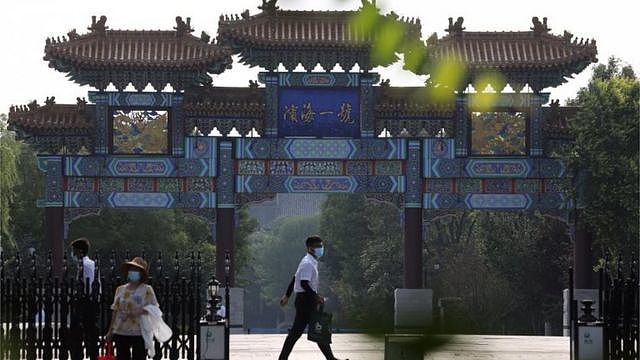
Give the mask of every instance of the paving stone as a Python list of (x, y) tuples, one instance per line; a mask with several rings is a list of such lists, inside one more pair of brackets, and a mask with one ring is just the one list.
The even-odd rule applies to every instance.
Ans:
[[(467, 335), (457, 335), (447, 345), (435, 352), (425, 355), (425, 360), (479, 360), (483, 359), (502, 360), (524, 360), (569, 359), (569, 339), (565, 337), (519, 336)], [(253, 335), (232, 335), (231, 340), (231, 356), (233, 360), (276, 360), (286, 335), (281, 334), (273, 335), (251, 334)], [(336, 356), (341, 359), (348, 358), (352, 360), (384, 360), (384, 339), (379, 339), (360, 334), (334, 334), (332, 347)], [(289, 360), (322, 360), (323, 357), (316, 344), (306, 340), (306, 333), (297, 343)]]

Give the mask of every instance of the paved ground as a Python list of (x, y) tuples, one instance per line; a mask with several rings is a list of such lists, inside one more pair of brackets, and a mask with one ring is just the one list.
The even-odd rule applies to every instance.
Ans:
[[(447, 359), (464, 360), (488, 359), (497, 360), (516, 360), (569, 359), (569, 340), (565, 337), (500, 336), (462, 335), (454, 338), (444, 347), (434, 353), (425, 355), (425, 359), (432, 360), (443, 360)], [(253, 335), (232, 335), (231, 340), (231, 354), (233, 360), (276, 360), (286, 335)], [(352, 360), (384, 360), (384, 345), (382, 341), (358, 334), (337, 334), (332, 336), (334, 353), (341, 359), (348, 358)], [(295, 347), (289, 360), (323, 360), (322, 355), (315, 344), (306, 340), (304, 334)]]

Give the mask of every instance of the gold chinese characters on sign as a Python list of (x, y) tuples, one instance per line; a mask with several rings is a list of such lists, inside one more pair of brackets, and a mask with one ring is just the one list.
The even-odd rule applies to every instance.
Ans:
[(305, 123), (311, 123), (314, 121), (315, 117), (315, 113), (312, 108), (312, 106), (310, 102), (308, 102), (303, 105), (302, 118), (302, 122)]
[(343, 123), (349, 124), (353, 124), (354, 120), (351, 117), (352, 105), (349, 103), (345, 102), (341, 104), (340, 111), (338, 115), (338, 119)]
[(312, 124), (316, 119), (316, 115), (323, 116), (335, 115), (338, 121), (345, 124), (355, 124), (355, 118), (352, 118), (352, 104), (349, 102), (344, 102), (340, 104), (339, 111), (325, 110), (317, 112), (314, 110), (311, 102), (307, 102), (302, 105), (301, 113), (299, 110), (299, 106), (295, 104), (284, 105), (283, 120), (295, 123)]

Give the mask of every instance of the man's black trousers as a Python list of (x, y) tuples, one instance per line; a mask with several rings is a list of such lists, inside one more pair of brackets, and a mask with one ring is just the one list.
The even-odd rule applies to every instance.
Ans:
[[(87, 357), (91, 360), (96, 360), (98, 353), (98, 339), (97, 316), (96, 303), (88, 299), (81, 299), (74, 303), (71, 312), (71, 317), (70, 336), (68, 345), (70, 350), (71, 360), (81, 360)], [(83, 340), (86, 351), (86, 356), (83, 351)]]
[[(313, 294), (306, 292), (302, 293), (296, 293), (295, 304), (296, 312), (294, 322), (285, 341), (280, 355), (278, 360), (287, 360), (289, 355), (298, 339), (299, 339), (310, 322), (311, 314), (316, 308), (317, 304)], [(331, 360), (335, 359), (331, 349), (330, 344), (322, 344), (318, 343), (318, 345), (327, 360)]]

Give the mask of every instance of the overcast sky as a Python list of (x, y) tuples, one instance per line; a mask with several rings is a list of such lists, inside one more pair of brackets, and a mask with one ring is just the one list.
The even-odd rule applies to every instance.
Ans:
[[(58, 103), (75, 103), (75, 97), (87, 97), (88, 86), (81, 87), (65, 78), (65, 74), (49, 69), (46, 62), (42, 60), (45, 40), (48, 36), (62, 36), (75, 27), (79, 33), (86, 33), (92, 15), (104, 15), (108, 17), (107, 25), (112, 29), (173, 29), (175, 15), (192, 18), (191, 23), (196, 35), (203, 30), (215, 36), (219, 14), (239, 13), (248, 8), (254, 15), (261, 0), (235, 0), (231, 1), (209, 0), (104, 0), (100, 1), (88, 0), (1, 0), (0, 7), (3, 18), (0, 22), (1, 55), (0, 78), (0, 113), (6, 113), (10, 104), (25, 104), (35, 98), (42, 104), (46, 96), (55, 95)], [(464, 16), (464, 27), (471, 31), (520, 31), (530, 29), (532, 16), (548, 17), (548, 24), (554, 34), (562, 34), (566, 29), (578, 37), (596, 38), (601, 63), (613, 54), (640, 71), (640, 48), (637, 38), (637, 11), (629, 0), (610, 0), (593, 6), (593, 2), (548, 0), (510, 1), (488, 0), (430, 1), (408, 0), (379, 0), (378, 5), (385, 12), (393, 10), (400, 15), (420, 18), (425, 39), (434, 31), (442, 38), (448, 17)], [(282, 0), (277, 3), (282, 9), (323, 10), (331, 9), (350, 10), (360, 7), (360, 0), (329, 0), (319, 1), (297, 0)], [(235, 63), (232, 69), (214, 77), (214, 86), (247, 86), (249, 79), (256, 79), (259, 68), (251, 68)], [(385, 78), (390, 78), (393, 86), (414, 86), (422, 84), (423, 79), (401, 69), (401, 63), (377, 70)], [(557, 89), (549, 89), (552, 98), (566, 99), (573, 96), (580, 87), (585, 85), (590, 73), (590, 68)]]

